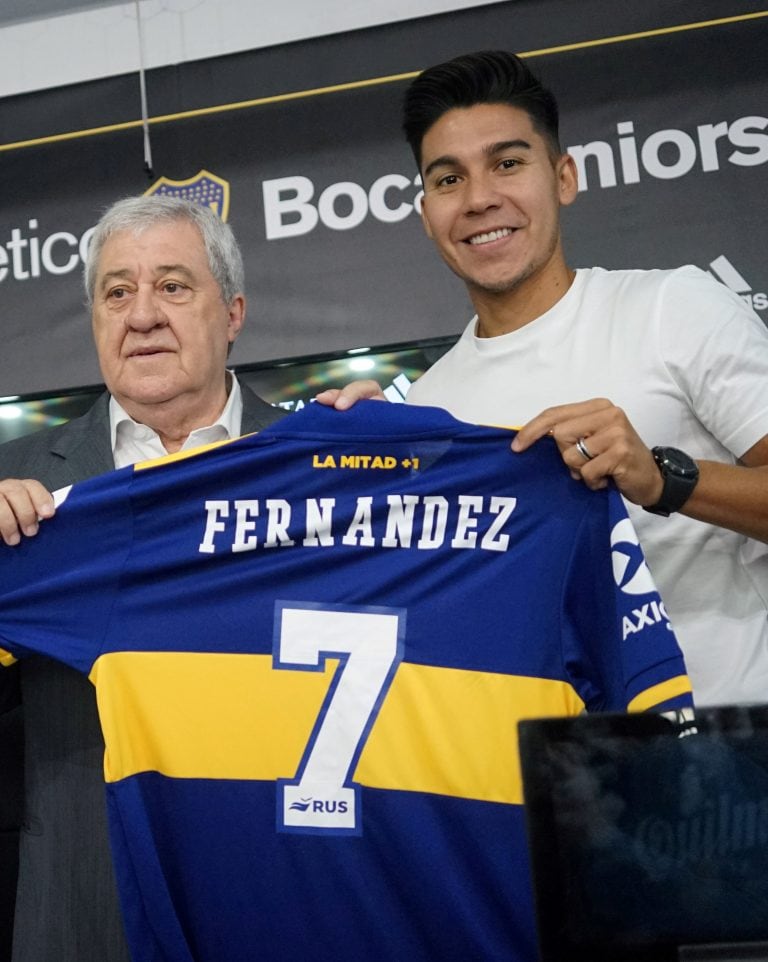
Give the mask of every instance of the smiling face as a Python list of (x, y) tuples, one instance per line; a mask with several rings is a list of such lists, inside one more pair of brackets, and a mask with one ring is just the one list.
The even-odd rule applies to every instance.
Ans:
[(547, 301), (546, 290), (569, 274), (563, 258), (560, 240), (559, 207), (574, 201), (578, 187), (573, 160), (566, 155), (554, 157), (546, 139), (536, 131), (527, 112), (504, 104), (482, 104), (449, 110), (428, 130), (422, 141), (422, 173), (425, 194), (421, 205), (424, 227), (449, 267), (465, 281), (475, 305), (489, 297), (526, 292), (525, 297), (537, 299), (538, 290)]
[(145, 423), (152, 423), (147, 414), (155, 405), (182, 405), (185, 420), (199, 421), (201, 427), (217, 417), (226, 402), (225, 367), (229, 344), (236, 339), (244, 319), (244, 297), (238, 294), (228, 306), (223, 301), (219, 287), (211, 273), (200, 231), (190, 222), (182, 219), (157, 223), (136, 234), (129, 231), (115, 232), (104, 244), (97, 264), (92, 319), (94, 335), (102, 374), (109, 391), (133, 417)]

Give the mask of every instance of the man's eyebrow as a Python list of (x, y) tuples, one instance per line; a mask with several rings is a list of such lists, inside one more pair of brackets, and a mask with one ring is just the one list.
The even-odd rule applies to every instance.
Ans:
[(424, 179), (437, 168), (442, 167), (454, 167), (459, 165), (459, 162), (457, 158), (451, 155), (444, 155), (432, 161), (424, 170)]
[(130, 278), (130, 269), (124, 268), (122, 269), (117, 269), (106, 272), (102, 275), (99, 281), (99, 288), (103, 290), (114, 280), (126, 280)]
[(192, 270), (183, 264), (176, 264), (158, 265), (155, 270), (155, 274), (159, 277), (168, 274), (178, 274), (182, 275), (188, 279), (193, 279), (195, 275)]
[[(521, 150), (531, 150), (532, 146), (529, 142), (523, 139), (518, 138), (495, 142), (485, 146), (482, 152), (487, 156), (492, 156), (510, 149)], [(453, 167), (460, 166), (460, 162), (458, 158), (453, 155), (442, 155), (431, 162), (424, 170), (424, 178), (428, 177), (435, 169), (443, 167)]]
[[(174, 274), (181, 275), (190, 281), (194, 278), (194, 274), (189, 268), (182, 264), (166, 264), (157, 266), (154, 271), (155, 277), (161, 277), (167, 274)], [(130, 268), (118, 268), (107, 272), (101, 277), (99, 284), (100, 289), (104, 290), (108, 284), (115, 280), (130, 280), (133, 274)]]
[(489, 145), (484, 149), (484, 153), (489, 156), (511, 149), (531, 150), (532, 146), (529, 142), (520, 138), (515, 139), (500, 141)]

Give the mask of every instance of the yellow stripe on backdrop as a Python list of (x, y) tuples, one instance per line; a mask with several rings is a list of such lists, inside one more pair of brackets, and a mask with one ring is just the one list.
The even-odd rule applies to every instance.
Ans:
[[(294, 777), (339, 663), (329, 658), (323, 671), (274, 669), (270, 655), (157, 652), (120, 652), (104, 655), (96, 661), (90, 676), (97, 689), (106, 743), (105, 777), (110, 783), (143, 771), (158, 771), (170, 777), (263, 780)], [(517, 748), (517, 721), (534, 716), (578, 714), (585, 707), (572, 688), (561, 682), (401, 663), (360, 757), (354, 779), (365, 786), (381, 789), (416, 791), (507, 803), (523, 802)]]
[[(150, 126), (214, 115), (219, 113), (252, 108), (278, 103), (376, 86), (414, 79), (421, 69), (408, 72), (291, 92), (236, 102), (200, 108), (147, 118)], [(529, 51), (519, 52), (519, 56), (526, 58), (541, 57), (600, 46), (606, 46), (696, 30), (711, 28), (768, 17), (767, 10), (708, 20), (664, 27), (627, 34), (597, 38)], [(144, 125), (144, 120), (138, 119), (99, 127), (66, 132), (20, 141), (0, 144), (0, 152), (38, 146), (139, 128)]]

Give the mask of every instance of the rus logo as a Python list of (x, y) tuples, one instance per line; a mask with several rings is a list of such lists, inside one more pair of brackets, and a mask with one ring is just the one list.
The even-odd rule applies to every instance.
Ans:
[(229, 211), (230, 187), (229, 182), (204, 169), (194, 176), (186, 180), (175, 180), (165, 177), (161, 177), (145, 192), (145, 196), (157, 195), (164, 195), (180, 197), (210, 207), (215, 211), (222, 221), (227, 221)]
[(342, 800), (327, 800), (311, 798), (304, 798), (289, 805), (289, 810), (304, 812), (310, 811), (314, 813), (326, 813), (331, 814), (337, 812), (343, 814), (347, 812), (349, 807), (347, 802)]

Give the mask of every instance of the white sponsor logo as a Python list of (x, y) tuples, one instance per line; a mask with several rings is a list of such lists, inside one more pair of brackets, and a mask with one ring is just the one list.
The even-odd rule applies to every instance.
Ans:
[(634, 526), (628, 517), (615, 525), (611, 533), (612, 562), (614, 579), (617, 586), (627, 595), (656, 595), (651, 600), (625, 613), (622, 617), (622, 634), (624, 641), (629, 636), (660, 623), (665, 623), (669, 629), (668, 617), (644, 558)]
[(415, 210), (420, 213), (421, 177), (409, 178), (396, 172), (378, 177), (367, 190), (357, 183), (347, 181), (331, 184), (323, 190), (315, 201), (315, 185), (308, 177), (297, 175), (264, 181), (262, 185), (266, 238), (270, 240), (304, 235), (315, 229), (319, 222), (333, 230), (343, 231), (358, 227), (370, 213), (376, 219), (385, 223), (395, 223), (404, 219)]
[(612, 564), (615, 583), (626, 594), (645, 594), (656, 591), (656, 587), (639, 546), (639, 539), (629, 518), (626, 518), (616, 524), (611, 532)]
[(751, 286), (725, 256), (721, 255), (709, 264), (710, 272), (727, 287), (735, 293), (739, 294), (746, 303), (755, 310), (765, 310), (768, 306), (768, 294), (764, 292), (754, 292)]
[(88, 228), (79, 238), (68, 231), (56, 231), (42, 238), (37, 235), (38, 221), (35, 217), (28, 221), (28, 229), (12, 228), (10, 234), (10, 240), (0, 243), (0, 283), (10, 276), (19, 282), (40, 277), (42, 273), (61, 275), (71, 273), (84, 261), (89, 243), (95, 227)]
[(623, 184), (639, 183), (644, 174), (657, 179), (669, 180), (684, 177), (696, 168), (705, 173), (720, 170), (723, 163), (744, 167), (757, 166), (768, 162), (768, 118), (750, 115), (728, 122), (698, 125), (694, 133), (672, 128), (652, 132), (642, 143), (638, 143), (632, 121), (619, 122), (615, 127), (619, 136), (616, 147), (608, 141), (597, 141), (565, 148), (575, 161), (579, 174), (579, 190), (586, 191), (590, 186), (590, 172), (597, 174), (598, 186), (602, 188), (616, 187), (620, 176)]
[(399, 403), (404, 401), (412, 384), (409, 378), (403, 373), (397, 375), (391, 384), (383, 389), (383, 393), (390, 402)]

